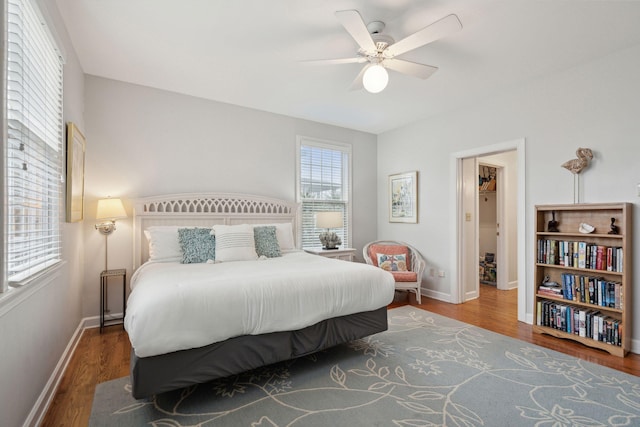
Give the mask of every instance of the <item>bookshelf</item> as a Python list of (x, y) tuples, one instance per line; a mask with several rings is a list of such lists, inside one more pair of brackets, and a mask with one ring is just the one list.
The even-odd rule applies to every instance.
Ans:
[[(593, 204), (540, 205), (535, 207), (535, 255), (534, 290), (534, 332), (547, 334), (560, 338), (570, 339), (591, 347), (599, 348), (622, 358), (629, 352), (631, 346), (632, 267), (632, 203), (599, 203)], [(596, 227), (592, 233), (579, 232), (582, 223)], [(610, 234), (613, 217), (619, 234)], [(549, 231), (549, 226), (555, 217), (557, 231)], [(543, 283), (547, 277), (549, 282)]]

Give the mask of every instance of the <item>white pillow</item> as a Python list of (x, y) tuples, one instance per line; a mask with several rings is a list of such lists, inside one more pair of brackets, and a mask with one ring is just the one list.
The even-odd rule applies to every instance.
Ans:
[(253, 224), (253, 226), (276, 226), (276, 237), (280, 246), (280, 249), (284, 250), (288, 250), (295, 249), (295, 240), (293, 234), (292, 225), (289, 221), (285, 223), (257, 224)]
[(158, 262), (182, 262), (183, 254), (178, 237), (178, 228), (191, 228), (182, 226), (151, 226), (144, 230), (145, 235), (149, 244), (149, 261)]
[(258, 257), (255, 248), (254, 233), (253, 226), (248, 224), (242, 224), (240, 225), (214, 225), (211, 233), (215, 236), (216, 242), (215, 257), (216, 262), (236, 261), (247, 260), (256, 260)]

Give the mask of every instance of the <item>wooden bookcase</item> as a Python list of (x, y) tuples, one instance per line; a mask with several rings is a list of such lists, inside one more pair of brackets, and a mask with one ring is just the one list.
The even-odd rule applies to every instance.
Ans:
[[(534, 332), (548, 334), (556, 337), (574, 340), (591, 347), (599, 348), (617, 356), (624, 357), (631, 348), (632, 302), (633, 281), (632, 270), (633, 259), (632, 246), (632, 203), (600, 203), (595, 204), (540, 205), (535, 207), (535, 230), (536, 234), (534, 286)], [(605, 328), (609, 325), (615, 337), (617, 331), (619, 345), (591, 338), (587, 332), (593, 333), (594, 318), (604, 318)], [(567, 300), (564, 295), (555, 296), (540, 288), (546, 277), (563, 287), (563, 278), (566, 287), (570, 287), (574, 297)], [(613, 248), (609, 253), (611, 260), (615, 252), (615, 263), (608, 272), (606, 263), (601, 269), (596, 268), (598, 247)], [(598, 288), (606, 294), (600, 297), (615, 306), (603, 306), (589, 301), (598, 298)], [(586, 337), (574, 332), (580, 330), (580, 312), (584, 313)], [(578, 231), (583, 223), (594, 226), (595, 230), (588, 234)], [(557, 223), (557, 232), (549, 231), (548, 227), (554, 216)], [(618, 229), (618, 234), (611, 234), (611, 218), (615, 218), (615, 225)], [(582, 299), (579, 291), (581, 279), (584, 291)], [(589, 282), (592, 283), (593, 294), (589, 295)], [(559, 320), (562, 326), (554, 327), (555, 320)], [(601, 251), (607, 254), (607, 249)], [(549, 321), (553, 316), (554, 322)]]

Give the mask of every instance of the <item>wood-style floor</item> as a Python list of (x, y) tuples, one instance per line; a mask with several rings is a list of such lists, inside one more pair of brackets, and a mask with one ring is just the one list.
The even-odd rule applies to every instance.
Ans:
[[(120, 326), (110, 326), (101, 335), (98, 328), (85, 330), (72, 357), (49, 409), (41, 426), (86, 426), (89, 420), (95, 387), (99, 383), (128, 375), (130, 347), (127, 335)], [(533, 333), (531, 326), (517, 322), (517, 291), (497, 291), (495, 287), (481, 284), (481, 298), (459, 305), (450, 304), (426, 298), (422, 298), (422, 304), (417, 306), (414, 295), (401, 294), (389, 307), (394, 307), (409, 304), (502, 334), (532, 343), (634, 375), (640, 376), (640, 355), (630, 354), (625, 358), (614, 357), (601, 350), (592, 349), (575, 342)]]

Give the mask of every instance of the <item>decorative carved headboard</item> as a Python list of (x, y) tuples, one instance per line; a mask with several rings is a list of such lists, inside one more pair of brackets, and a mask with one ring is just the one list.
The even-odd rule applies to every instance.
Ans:
[(134, 258), (133, 265), (134, 271), (148, 259), (148, 243), (143, 231), (149, 226), (166, 225), (198, 226), (209, 227), (218, 224), (231, 225), (235, 224), (284, 223), (291, 222), (296, 242), (296, 247), (300, 247), (300, 207), (298, 203), (260, 196), (226, 193), (182, 193), (142, 198), (136, 200), (134, 206)]

